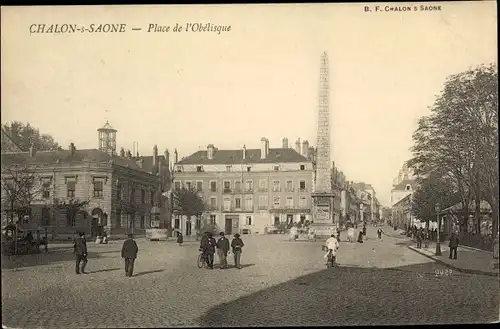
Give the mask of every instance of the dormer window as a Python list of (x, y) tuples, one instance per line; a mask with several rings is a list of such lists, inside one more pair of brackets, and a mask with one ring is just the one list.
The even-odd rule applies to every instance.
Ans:
[(411, 189), (411, 187), (408, 183), (406, 186), (406, 191), (410, 191)]
[(182, 172), (182, 166), (177, 166), (176, 168), (176, 172)]
[(305, 170), (305, 165), (300, 165), (300, 170)]
[(249, 165), (247, 168), (247, 172), (250, 172), (251, 171), (251, 167)]
[(276, 165), (273, 167), (274, 171), (279, 171), (279, 165)]
[(203, 171), (203, 167), (201, 166), (197, 166), (196, 168), (197, 172), (202, 172)]

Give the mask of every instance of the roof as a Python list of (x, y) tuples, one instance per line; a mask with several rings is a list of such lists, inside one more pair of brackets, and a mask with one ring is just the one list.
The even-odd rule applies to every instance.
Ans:
[(22, 152), (2, 153), (1, 161), (2, 165), (9, 165), (22, 163), (25, 164), (54, 164), (58, 161), (61, 163), (71, 163), (87, 161), (96, 162), (109, 162), (111, 159), (117, 165), (145, 172), (150, 172), (140, 167), (133, 159), (121, 157), (117, 155), (112, 156), (102, 151), (95, 149), (84, 149), (80, 150), (76, 150), (72, 156), (70, 150), (48, 151), (41, 151), (35, 152), (34, 156), (30, 156), (28, 152)]
[[(461, 202), (460, 202), (456, 204), (443, 210), (443, 211), (447, 211), (456, 212), (462, 211), (463, 207)], [(481, 201), (480, 204), (480, 211), (485, 212), (491, 212), (491, 208), (490, 204), (486, 201)], [(469, 205), (469, 212), (474, 212), (476, 208), (476, 204), (473, 200)]]
[(400, 183), (393, 187), (392, 191), (398, 190), (403, 191), (407, 190), (406, 189), (406, 185), (410, 185), (412, 189), (412, 190), (416, 190), (417, 184), (415, 180), (404, 180), (400, 182)]
[(178, 162), (179, 165), (188, 164), (225, 164), (230, 165), (230, 164), (253, 163), (288, 163), (311, 162), (307, 158), (301, 155), (293, 149), (289, 148), (276, 148), (272, 149), (269, 149), (269, 154), (265, 159), (261, 159), (261, 149), (246, 149), (246, 158), (243, 159), (243, 149), (235, 150), (215, 150), (213, 159), (209, 160), (207, 156), (207, 151), (198, 151)]
[[(141, 156), (137, 157), (133, 157), (133, 160), (136, 161), (140, 161), (141, 159), (143, 160), (142, 167), (144, 169), (148, 171), (148, 172), (152, 172), (153, 170), (153, 156)], [(161, 155), (158, 156), (159, 161), (166, 161), (165, 156)]]
[(109, 123), (110, 122), (106, 121), (105, 125), (102, 127), (98, 129), (98, 131), (107, 130), (115, 132), (117, 132), (117, 130), (112, 127)]
[(371, 184), (367, 184), (363, 182), (355, 182), (357, 183), (353, 183), (352, 186), (357, 189), (364, 190), (374, 190), (374, 189)]

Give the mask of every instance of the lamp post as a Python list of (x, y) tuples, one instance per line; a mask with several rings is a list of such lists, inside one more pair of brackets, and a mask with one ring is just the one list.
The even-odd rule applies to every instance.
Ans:
[(440, 212), (440, 204), (438, 203), (436, 203), (435, 207), (437, 219), (437, 232), (436, 249), (435, 254), (436, 256), (440, 256), (442, 255), (440, 245), (440, 216), (439, 218)]

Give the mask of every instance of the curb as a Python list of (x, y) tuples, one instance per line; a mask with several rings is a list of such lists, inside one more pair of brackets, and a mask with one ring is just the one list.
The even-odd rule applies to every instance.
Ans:
[(494, 253), (492, 251), (480, 249), (467, 246), (463, 245), (459, 245), (459, 247), (460, 247), (476, 251), (484, 252), (493, 254), (491, 253)]
[(433, 257), (414, 248), (410, 246), (407, 247), (407, 248), (424, 256), (440, 264), (458, 271), (464, 273), (470, 274), (483, 275), (495, 277), (497, 277), (500, 275), (497, 273), (488, 272), (477, 270), (465, 269), (457, 267), (438, 259)]

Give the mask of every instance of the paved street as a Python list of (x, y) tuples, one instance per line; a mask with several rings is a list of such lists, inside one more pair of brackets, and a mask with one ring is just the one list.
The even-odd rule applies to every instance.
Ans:
[(401, 324), (493, 322), (498, 320), (499, 296), (498, 278), (465, 274), (450, 270), (407, 248), (406, 238), (385, 236), (382, 241), (376, 239), (375, 229), (370, 227), (368, 231), (368, 240), (362, 244), (341, 242), (338, 268), (327, 270), (319, 242), (287, 242), (288, 235), (243, 236), (245, 247), (242, 257), (243, 269), (214, 270), (198, 269), (196, 263), (198, 244), (193, 242), (180, 247), (171, 242), (150, 242), (138, 239), (140, 251), (133, 278), (125, 277), (120, 254), (121, 242), (90, 247), (88, 270), (91, 274), (76, 276), (71, 252), (58, 250), (52, 253), (26, 256), (17, 263), (9, 262), (2, 264), (2, 318), (6, 327), (83, 328), (194, 326), (249, 326)]

